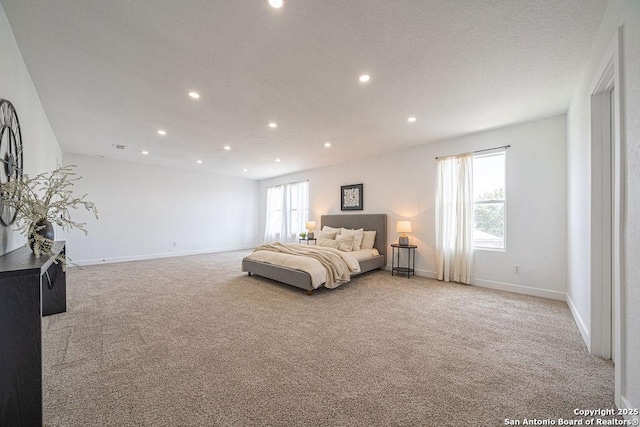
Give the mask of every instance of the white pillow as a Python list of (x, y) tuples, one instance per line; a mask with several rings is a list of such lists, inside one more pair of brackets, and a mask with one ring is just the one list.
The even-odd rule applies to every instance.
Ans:
[(324, 232), (334, 232), (338, 235), (340, 235), (341, 228), (335, 228), (327, 226), (324, 226), (321, 231)]
[(342, 228), (340, 234), (341, 235), (353, 235), (354, 237), (354, 241), (352, 249), (353, 251), (357, 251), (361, 249), (361, 245), (362, 243), (364, 230), (362, 228), (357, 230), (349, 229)]
[(361, 245), (361, 249), (373, 249), (375, 243), (376, 231), (364, 231)]
[(337, 235), (337, 232), (320, 231), (319, 236), (318, 234), (318, 239), (326, 239), (335, 240)]
[(347, 252), (352, 251), (354, 237), (353, 235), (349, 236), (345, 236), (339, 235), (336, 238), (336, 242), (339, 242), (339, 246), (338, 249), (342, 251)]
[(334, 248), (335, 249), (339, 249), (340, 244), (341, 243), (337, 241), (332, 239), (324, 238), (320, 238), (316, 241), (318, 246)]

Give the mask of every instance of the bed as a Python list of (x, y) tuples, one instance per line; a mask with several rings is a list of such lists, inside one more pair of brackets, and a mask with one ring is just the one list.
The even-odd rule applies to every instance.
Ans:
[[(357, 260), (358, 268), (349, 276), (355, 276), (370, 271), (386, 267), (387, 214), (347, 214), (343, 215), (321, 215), (321, 229), (325, 227), (352, 229), (358, 229), (362, 228), (367, 231), (376, 231), (373, 247), (379, 254), (366, 257), (360, 255)], [(262, 257), (262, 259), (255, 259), (254, 253), (242, 259), (242, 271), (247, 272), (249, 276), (253, 274), (306, 290), (309, 295), (316, 289), (325, 285), (325, 281), (320, 284), (318, 279), (308, 272), (287, 266), (287, 262), (276, 264), (272, 260), (264, 261), (269, 257)], [(310, 263), (314, 261), (304, 261)], [(291, 245), (295, 247), (300, 245)]]

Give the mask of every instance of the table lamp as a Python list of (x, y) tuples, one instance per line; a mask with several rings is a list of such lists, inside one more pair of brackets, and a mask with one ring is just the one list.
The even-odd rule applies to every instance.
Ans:
[(314, 221), (306, 221), (305, 228), (308, 230), (307, 239), (313, 239), (314, 237), (314, 231), (316, 227), (316, 222)]
[(408, 232), (412, 232), (412, 226), (411, 221), (397, 221), (396, 231), (402, 233), (399, 239), (398, 244), (404, 246), (409, 245), (409, 238), (406, 233)]

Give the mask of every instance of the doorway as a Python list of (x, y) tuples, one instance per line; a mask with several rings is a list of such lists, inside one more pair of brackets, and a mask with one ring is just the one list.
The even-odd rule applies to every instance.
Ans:
[(624, 326), (624, 294), (623, 225), (623, 206), (624, 202), (623, 173), (624, 163), (621, 126), (622, 115), (620, 67), (622, 28), (620, 27), (609, 47), (594, 78), (591, 88), (591, 243), (591, 285), (590, 350), (593, 354), (613, 361), (615, 365), (615, 394), (616, 404), (620, 407), (624, 368)]

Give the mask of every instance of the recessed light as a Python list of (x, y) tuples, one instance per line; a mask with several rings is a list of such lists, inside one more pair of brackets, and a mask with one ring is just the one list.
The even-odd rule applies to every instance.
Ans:
[(246, 169), (243, 169), (243, 172), (246, 172), (244, 173), (248, 172), (248, 169), (244, 168)]
[(410, 117), (406, 120), (411, 123), (412, 123), (416, 121), (416, 117), (412, 117), (414, 116)]
[(370, 80), (370, 76), (367, 74), (363, 74), (359, 76), (359, 81), (363, 83), (368, 82)]
[(164, 136), (168, 133), (164, 130), (161, 129), (157, 131), (158, 134)]
[(197, 160), (198, 165), (199, 164), (202, 164), (204, 162), (201, 160)]
[(278, 9), (282, 7), (283, 5), (283, 0), (270, 0), (268, 1), (271, 7)]
[(191, 98), (195, 99), (199, 99), (200, 97), (199, 93), (198, 93), (194, 91), (190, 91), (188, 94)]
[(274, 122), (270, 122), (268, 126), (273, 129), (277, 128), (279, 126)]
[(281, 159), (280, 158), (276, 158), (275, 161), (276, 162), (281, 162)]
[(230, 151), (231, 149), (231, 147), (229, 146), (224, 146), (223, 149), (227, 151)]
[(324, 145), (324, 147), (328, 147), (327, 148), (331, 147), (331, 143), (330, 142), (326, 142)]
[(147, 155), (150, 153), (148, 151), (144, 150), (140, 152), (142, 153), (140, 154)]

